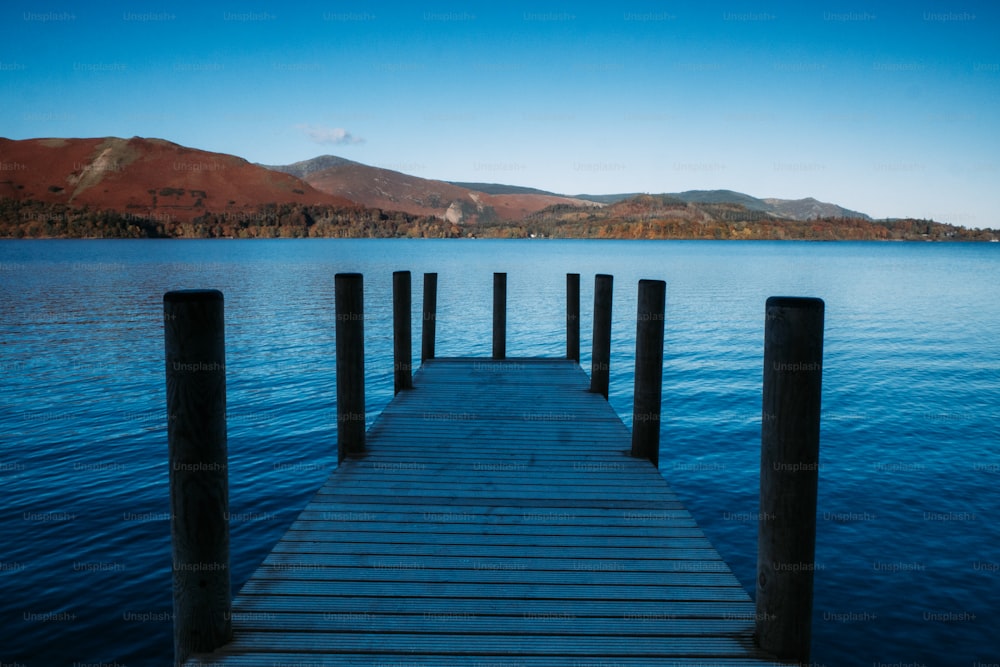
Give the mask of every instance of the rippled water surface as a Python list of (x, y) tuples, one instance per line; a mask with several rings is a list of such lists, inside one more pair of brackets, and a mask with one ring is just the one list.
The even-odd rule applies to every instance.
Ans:
[(1000, 245), (724, 242), (278, 240), (268, 241), (0, 241), (0, 586), (0, 662), (42, 666), (101, 662), (128, 665), (167, 665), (171, 651), (171, 596), (161, 295), (172, 288), (218, 288), (226, 297), (231, 529), (234, 589), (240, 587), (336, 465), (333, 274), (354, 270), (365, 274), (368, 412), (371, 421), (392, 396), (391, 273), (405, 268), (414, 272), (414, 312), (420, 311), (422, 271), (438, 272), (438, 356), (489, 356), (492, 271), (508, 272), (508, 356), (564, 354), (565, 273), (582, 273), (582, 366), (589, 369), (593, 275), (610, 272), (616, 280), (610, 403), (630, 421), (636, 285), (641, 277), (668, 281), (661, 469), (751, 594), (755, 568), (763, 303), (771, 295), (817, 296), (827, 301), (813, 661), (827, 665), (970, 665), (1000, 661), (996, 624), (1000, 618), (1000, 318)]

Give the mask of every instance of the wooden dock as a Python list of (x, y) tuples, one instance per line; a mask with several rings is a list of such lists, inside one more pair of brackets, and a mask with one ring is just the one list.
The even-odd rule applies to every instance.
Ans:
[(579, 367), (579, 274), (567, 274), (566, 359), (506, 359), (506, 274), (494, 274), (493, 358), (435, 359), (436, 274), (424, 274), (421, 368), (412, 374), (410, 273), (393, 273), (393, 370), (395, 398), (366, 431), (363, 275), (336, 274), (337, 453), (340, 465), (233, 601), (231, 593), (228, 505), (224, 296), (216, 290), (180, 290), (164, 294), (164, 313), (174, 608), (174, 664), (182, 665), (300, 667), (326, 665), (522, 667), (741, 666), (810, 663), (824, 304), (815, 298), (770, 297), (765, 305), (760, 497), (754, 603), (658, 473), (665, 313), (665, 282), (638, 281), (632, 432), (608, 405), (613, 277), (596, 275), (590, 378)]
[(366, 434), (365, 453), (346, 457), (232, 602), (233, 641), (212, 653), (193, 656), (186, 664), (222, 666), (333, 665), (516, 667), (567, 666), (586, 667), (779, 665), (754, 646), (755, 605), (650, 460), (630, 456), (631, 433), (600, 394), (590, 392), (588, 375), (571, 359), (428, 359), (413, 376), (413, 388), (399, 392)]

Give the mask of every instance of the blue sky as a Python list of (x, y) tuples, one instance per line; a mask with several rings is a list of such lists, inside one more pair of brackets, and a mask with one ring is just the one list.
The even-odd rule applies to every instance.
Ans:
[(4, 3), (0, 18), (0, 137), (157, 136), (197, 148), (236, 154), (254, 162), (288, 163), (326, 153), (431, 178), (526, 185), (569, 194), (728, 188), (763, 197), (815, 197), (877, 216), (927, 217), (972, 227), (1000, 227), (1000, 5), (984, 2), (832, 3), (738, 2), (697, 5), (634, 1), (590, 5), (550, 2), (505, 4), (331, 2), (307, 5), (258, 2), (221, 4), (145, 0), (137, 4)]

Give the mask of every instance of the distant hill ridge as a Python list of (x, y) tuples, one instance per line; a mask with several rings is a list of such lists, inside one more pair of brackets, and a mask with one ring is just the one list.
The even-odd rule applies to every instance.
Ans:
[(276, 236), (574, 238), (717, 239), (1000, 240), (1000, 233), (908, 218), (871, 219), (868, 215), (810, 197), (801, 199), (759, 198), (731, 190), (696, 190), (659, 194), (640, 193), (568, 196), (520, 185), (432, 180), (327, 154), (288, 165), (254, 165), (242, 157), (190, 148), (162, 139), (135, 137), (0, 139), (0, 237), (108, 238), (119, 237), (272, 237)]
[[(812, 197), (795, 200), (772, 198), (763, 199), (735, 191), (722, 189), (723, 190), (691, 190), (678, 193), (658, 193), (678, 200), (690, 203), (721, 204), (739, 204), (750, 210), (768, 213), (777, 217), (803, 221), (831, 217), (846, 217), (872, 220), (867, 214), (847, 209), (835, 204), (821, 202)], [(511, 186), (502, 184), (451, 182), (456, 185), (491, 194), (539, 194), (561, 196), (556, 193), (520, 186)], [(650, 193), (627, 193), (596, 195), (585, 194), (565, 195), (576, 199), (590, 201), (603, 204), (612, 204)]]
[(319, 191), (345, 198), (365, 207), (401, 211), (414, 215), (434, 216), (455, 224), (471, 224), (500, 221), (513, 222), (554, 205), (566, 205), (589, 208), (602, 206), (594, 202), (516, 186), (454, 183), (419, 177), (401, 172), (367, 165), (332, 155), (323, 155), (288, 165), (258, 165), (265, 168), (299, 177)]
[[(449, 206), (457, 201), (460, 209), (468, 213), (474, 208), (482, 210), (482, 197), (470, 197), (469, 193), (499, 197), (511, 195), (550, 198), (573, 201), (579, 205), (589, 202), (602, 205), (609, 205), (648, 193), (582, 194), (566, 195), (532, 187), (494, 183), (431, 180), (370, 166), (333, 155), (323, 155), (288, 165), (259, 165), (296, 176), (309, 182), (322, 191), (350, 198), (354, 194), (354, 201), (367, 206), (383, 206), (401, 205), (407, 212), (419, 214), (434, 214), (433, 206), (427, 207), (428, 203), (441, 201), (442, 197), (451, 199)], [(699, 204), (736, 204), (780, 218), (802, 221), (839, 217), (872, 220), (867, 214), (808, 197), (803, 199), (761, 198), (727, 189), (691, 190), (674, 193), (658, 193), (685, 202)], [(386, 185), (394, 185), (391, 180), (405, 178), (404, 187), (412, 191), (416, 183), (434, 183), (439, 196), (418, 201), (412, 198), (410, 204), (400, 198), (388, 197), (388, 201), (369, 196), (366, 201), (341, 183), (347, 180), (356, 180), (359, 170), (372, 177), (381, 176)], [(511, 210), (498, 218), (512, 220)], [(466, 191), (447, 190), (447, 185)], [(534, 206), (525, 215), (540, 210)], [(383, 187), (383, 193), (388, 194), (387, 188)], [(548, 204), (557, 203), (547, 199)]]
[(360, 163), (336, 156), (330, 155), (324, 155), (301, 161), (288, 165), (267, 165), (261, 164), (257, 165), (264, 168), (289, 174), (301, 179), (304, 179), (313, 173), (336, 167), (351, 165), (364, 166)]
[[(848, 209), (835, 204), (821, 202), (812, 197), (795, 200), (772, 198), (762, 199), (730, 190), (692, 190), (676, 193), (664, 193), (665, 195), (684, 202), (700, 204), (738, 204), (752, 211), (758, 211), (782, 218), (801, 221), (812, 220), (819, 218), (855, 218), (871, 220), (869, 215)], [(628, 194), (592, 195), (576, 195), (577, 198), (611, 204), (637, 197), (643, 193), (626, 193)]]
[(447, 181), (451, 184), (471, 190), (488, 194), (498, 195), (509, 194), (531, 194), (551, 196), (566, 196), (552, 192), (530, 187), (509, 185), (490, 183)]
[(19, 140), (0, 138), (0, 160), (12, 166), (0, 180), (0, 197), (80, 208), (112, 210), (135, 216), (150, 216), (187, 221), (212, 213), (239, 216), (270, 204), (292, 204), (356, 208), (354, 202), (318, 190), (293, 175), (263, 168), (237, 156), (189, 148), (163, 139), (100, 137), (96, 138), (46, 138)]
[(277, 237), (426, 237), (718, 239), (1000, 240), (1000, 234), (989, 230), (972, 230), (927, 220), (899, 219), (873, 221), (867, 215), (811, 198), (792, 200), (754, 197), (730, 190), (692, 190), (670, 194), (616, 194), (567, 196), (524, 186), (484, 183), (449, 183), (367, 165), (327, 154), (288, 165), (268, 166), (250, 163), (242, 157), (190, 148), (162, 139), (135, 137), (0, 139), (0, 238)]
[[(374, 167), (333, 155), (323, 155), (288, 165), (259, 165), (290, 174), (307, 181), (319, 190), (351, 199), (362, 205), (398, 209), (415, 214), (437, 214), (462, 222), (476, 221), (485, 212), (485, 219), (515, 220), (519, 215), (529, 215), (541, 209), (537, 204), (571, 203), (585, 207), (587, 202), (602, 205), (610, 205), (649, 193), (583, 194), (567, 195), (531, 187), (496, 183), (449, 181), (426, 179), (391, 170)], [(867, 214), (845, 208), (836, 204), (823, 202), (811, 197), (802, 199), (761, 198), (727, 189), (656, 193), (691, 204), (734, 204), (779, 218), (802, 221), (824, 218), (852, 218), (872, 220)], [(499, 198), (500, 203), (513, 196), (520, 196), (520, 207), (501, 206), (498, 211), (493, 199), (484, 203), (484, 199)]]

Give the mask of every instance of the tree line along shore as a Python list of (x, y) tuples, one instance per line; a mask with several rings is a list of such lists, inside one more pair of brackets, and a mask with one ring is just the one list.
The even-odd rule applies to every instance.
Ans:
[(620, 208), (582, 210), (572, 207), (554, 206), (515, 222), (486, 218), (472, 224), (458, 224), (433, 216), (421, 216), (397, 211), (290, 204), (274, 204), (222, 212), (204, 212), (192, 217), (188, 211), (176, 216), (168, 210), (149, 212), (125, 212), (0, 198), (0, 238), (476, 238), (543, 238), (763, 240), (897, 240), (920, 241), (1000, 241), (1000, 231), (972, 229), (930, 220), (911, 219), (873, 220), (862, 218), (820, 218), (802, 221), (778, 218), (736, 205), (631, 206), (624, 211)]

